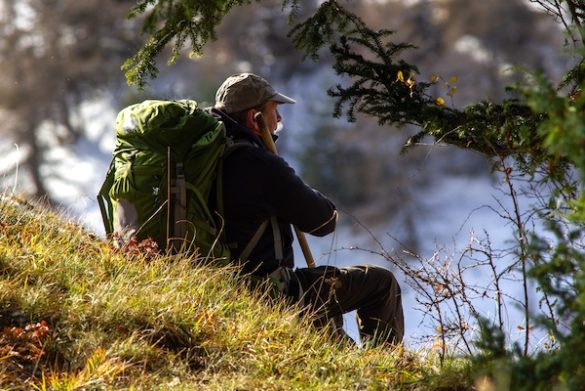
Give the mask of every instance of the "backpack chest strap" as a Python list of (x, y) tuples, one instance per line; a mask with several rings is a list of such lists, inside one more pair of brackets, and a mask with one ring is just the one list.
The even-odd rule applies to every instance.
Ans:
[(273, 235), (275, 251), (275, 259), (281, 263), (284, 257), (283, 250), (283, 244), (281, 231), (276, 216), (271, 216), (270, 220), (273, 231)]

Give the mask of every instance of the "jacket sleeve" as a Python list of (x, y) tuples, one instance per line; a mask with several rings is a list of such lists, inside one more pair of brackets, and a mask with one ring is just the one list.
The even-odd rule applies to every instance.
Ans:
[(266, 195), (270, 213), (296, 226), (302, 231), (315, 236), (324, 236), (334, 231), (337, 220), (337, 212), (333, 203), (322, 194), (308, 186), (298, 177), (293, 169), (281, 157), (269, 154), (266, 158), (266, 167), (262, 172), (264, 176), (262, 193)]

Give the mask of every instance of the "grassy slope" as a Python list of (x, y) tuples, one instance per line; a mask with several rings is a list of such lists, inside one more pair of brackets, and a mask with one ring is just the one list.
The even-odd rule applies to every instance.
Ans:
[(196, 259), (158, 257), (149, 259), (143, 255), (116, 252), (101, 240), (55, 214), (21, 201), (3, 199), (0, 203), (0, 389), (172, 389), (176, 390), (207, 389), (303, 389), (326, 390), (377, 389), (468, 389), (470, 381), (464, 368), (439, 369), (433, 359), (423, 359), (421, 353), (340, 346), (329, 341), (323, 331), (316, 331), (281, 303), (270, 303), (266, 296), (250, 292), (231, 269), (197, 265)]

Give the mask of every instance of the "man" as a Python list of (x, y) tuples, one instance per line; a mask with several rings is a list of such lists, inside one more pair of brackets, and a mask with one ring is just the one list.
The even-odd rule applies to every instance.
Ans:
[(374, 266), (298, 268), (294, 270), (292, 224), (310, 235), (323, 236), (334, 231), (338, 213), (331, 201), (305, 184), (282, 158), (270, 152), (262, 142), (260, 123), (256, 121), (256, 113), (260, 112), (268, 129), (274, 137), (282, 119), (278, 109), (278, 104), (294, 104), (294, 100), (278, 92), (264, 79), (252, 73), (243, 73), (228, 77), (217, 91), (215, 105), (211, 112), (225, 123), (229, 137), (238, 145), (224, 157), (222, 187), (226, 238), (234, 260), (240, 263), (244, 273), (271, 278), (285, 295), (296, 301), (300, 301), (314, 312), (317, 324), (325, 324), (328, 320), (338, 318), (344, 313), (357, 310), (362, 338), (377, 343), (397, 344), (402, 341), (404, 330), (400, 288), (392, 273), (383, 268)]

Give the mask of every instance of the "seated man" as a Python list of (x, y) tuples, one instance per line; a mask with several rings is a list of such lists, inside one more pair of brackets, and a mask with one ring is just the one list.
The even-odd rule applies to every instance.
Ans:
[(384, 268), (375, 266), (361, 266), (342, 268), (328, 266), (294, 269), (292, 225), (311, 235), (324, 236), (334, 231), (337, 218), (336, 206), (324, 196), (306, 185), (284, 159), (270, 152), (262, 142), (260, 124), (256, 120), (256, 113), (261, 112), (268, 130), (274, 135), (281, 120), (277, 105), (296, 103), (292, 99), (274, 90), (268, 82), (255, 74), (245, 73), (229, 77), (217, 90), (215, 105), (211, 112), (226, 124), (228, 135), (239, 145), (225, 157), (223, 165), (223, 206), (226, 239), (234, 259), (239, 262), (245, 273), (271, 278), (285, 295), (313, 310), (318, 324), (323, 324), (332, 319), (338, 319), (344, 313), (357, 310), (361, 337), (374, 343), (398, 344), (403, 340), (404, 327), (400, 288), (393, 274)]

